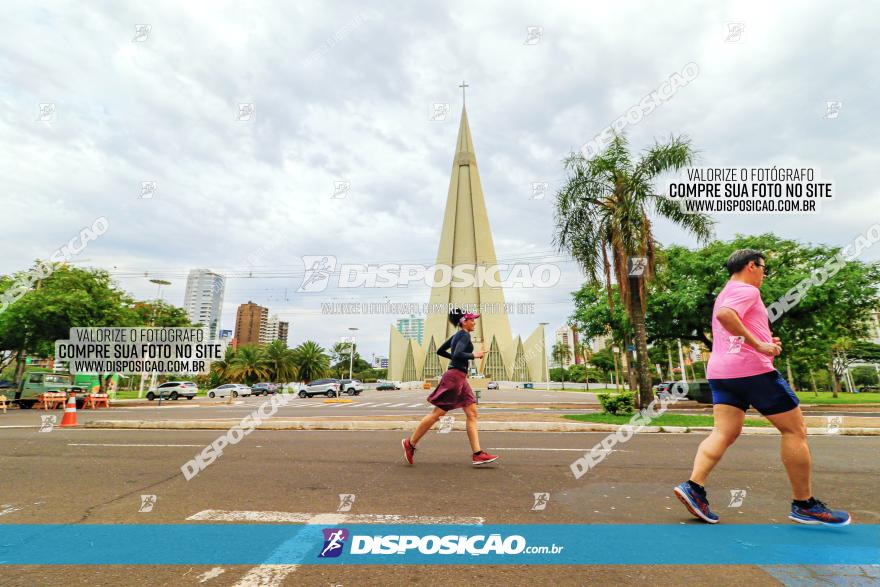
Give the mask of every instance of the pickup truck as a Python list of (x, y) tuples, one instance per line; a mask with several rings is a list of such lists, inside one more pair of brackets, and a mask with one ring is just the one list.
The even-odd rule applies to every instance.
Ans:
[(55, 392), (76, 393), (77, 408), (83, 405), (88, 390), (73, 385), (71, 376), (67, 374), (46, 372), (29, 372), (24, 375), (11, 401), (16, 404), (22, 409), (28, 409), (38, 402), (39, 395), (46, 392)]

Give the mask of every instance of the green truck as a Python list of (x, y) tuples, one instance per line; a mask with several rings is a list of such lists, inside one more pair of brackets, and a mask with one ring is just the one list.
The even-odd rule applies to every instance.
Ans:
[(88, 390), (82, 387), (74, 385), (71, 376), (67, 374), (47, 372), (29, 372), (24, 374), (14, 396), (11, 401), (15, 403), (22, 409), (30, 409), (38, 402), (40, 394), (47, 392), (55, 392), (76, 393), (77, 403), (78, 408), (83, 405)]

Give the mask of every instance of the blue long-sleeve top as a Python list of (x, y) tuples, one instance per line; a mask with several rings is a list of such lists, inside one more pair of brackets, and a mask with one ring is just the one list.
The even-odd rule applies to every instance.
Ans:
[(450, 360), (449, 368), (454, 368), (467, 373), (470, 360), (474, 359), (473, 350), (473, 344), (469, 332), (463, 329), (460, 329), (437, 349), (437, 354), (440, 356)]

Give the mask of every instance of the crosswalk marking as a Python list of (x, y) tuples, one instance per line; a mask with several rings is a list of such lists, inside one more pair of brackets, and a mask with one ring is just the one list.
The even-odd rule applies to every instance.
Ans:
[(406, 402), (402, 402), (404, 403), (393, 404), (395, 405), (390, 405), (387, 407), (398, 407), (405, 406), (406, 404)]
[(408, 407), (414, 408), (419, 407), (424, 407), (425, 404), (423, 403), (416, 403), (418, 404), (413, 404)]

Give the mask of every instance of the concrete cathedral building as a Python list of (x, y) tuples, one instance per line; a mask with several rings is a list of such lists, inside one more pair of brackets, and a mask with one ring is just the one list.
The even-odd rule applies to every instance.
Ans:
[[(488, 354), (481, 360), (472, 361), (472, 366), (489, 378), (498, 381), (544, 381), (546, 360), (544, 329), (539, 325), (527, 339), (512, 336), (508, 315), (504, 310), (504, 288), (490, 286), (484, 281), (471, 287), (455, 287), (450, 283), (432, 287), (429, 302), (433, 307), (450, 305), (476, 307), (481, 315), (472, 334), (475, 350), (484, 347)], [(492, 236), (466, 111), (463, 106), (436, 263), (455, 267), (461, 265), (491, 267), (497, 263)], [(424, 325), (423, 342), (408, 340), (392, 325), (390, 331), (388, 380), (415, 381), (438, 377), (446, 370), (448, 361), (436, 355), (436, 349), (454, 333), (455, 329), (449, 322), (445, 311), (427, 314)], [(467, 273), (473, 275), (471, 268)]]

